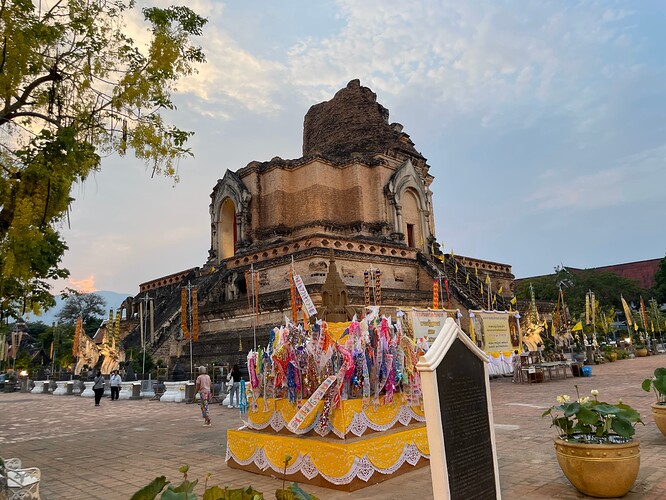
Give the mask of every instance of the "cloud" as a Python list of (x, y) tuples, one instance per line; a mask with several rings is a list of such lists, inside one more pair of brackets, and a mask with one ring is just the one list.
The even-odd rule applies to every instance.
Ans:
[[(544, 173), (539, 177), (540, 185), (533, 194), (527, 197), (525, 201), (542, 210), (555, 209), (565, 209), (584, 210), (615, 206), (622, 206), (663, 196), (662, 186), (666, 183), (666, 143), (661, 146), (627, 156), (618, 160), (616, 165), (610, 168), (606, 166), (591, 173), (585, 173), (592, 169), (589, 165), (578, 168), (558, 168)], [(576, 176), (573, 171), (584, 172)], [(650, 179), (649, 184), (644, 181)]]
[(95, 276), (91, 274), (91, 275), (86, 278), (78, 279), (78, 280), (71, 277), (67, 280), (67, 282), (65, 286), (76, 290), (81, 293), (89, 293), (97, 291), (97, 288), (95, 288)]

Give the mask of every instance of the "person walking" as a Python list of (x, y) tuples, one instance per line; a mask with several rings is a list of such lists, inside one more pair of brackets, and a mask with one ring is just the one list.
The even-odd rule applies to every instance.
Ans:
[(111, 393), (111, 400), (119, 400), (119, 395), (122, 379), (120, 375), (118, 370), (112, 370), (110, 377), (109, 382)]
[[(232, 384), (230, 392), (229, 408), (239, 407), (240, 403), (239, 396), (240, 381), (241, 383), (242, 377), (241, 372), (238, 364), (235, 364), (232, 369), (230, 373), (231, 380)], [(236, 405), (234, 405), (234, 394), (236, 398)]]
[(104, 393), (104, 386), (105, 382), (104, 378), (99, 369), (98, 369), (94, 378), (94, 382), (93, 389), (95, 396), (95, 406), (98, 407), (100, 406), (100, 403)]
[(200, 366), (198, 370), (199, 371), (199, 375), (196, 380), (196, 392), (198, 392), (200, 396), (201, 409), (202, 415), (205, 421), (204, 426), (211, 426), (211, 422), (209, 414), (209, 403), (212, 395), (211, 388), (212, 387), (211, 380), (208, 374), (205, 366)]

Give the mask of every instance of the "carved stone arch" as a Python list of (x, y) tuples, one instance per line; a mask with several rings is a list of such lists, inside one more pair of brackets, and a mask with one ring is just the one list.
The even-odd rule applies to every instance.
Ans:
[(392, 235), (396, 240), (403, 241), (409, 246), (426, 251), (428, 242), (432, 238), (430, 219), (430, 203), (425, 183), (411, 161), (407, 160), (396, 171), (391, 177), (385, 187), (385, 193), (391, 205), (394, 229)]
[(251, 195), (239, 176), (228, 169), (223, 178), (219, 180), (211, 195), (212, 202), (209, 208), (211, 219), (211, 248), (209, 252), (209, 260), (219, 262), (233, 256), (239, 247), (246, 245), (248, 239), (249, 223), (249, 206)]

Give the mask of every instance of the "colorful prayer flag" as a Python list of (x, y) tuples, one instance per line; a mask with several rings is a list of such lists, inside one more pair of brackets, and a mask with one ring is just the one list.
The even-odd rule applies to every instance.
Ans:
[(582, 322), (579, 321), (572, 329), (572, 331), (582, 331), (583, 329)]

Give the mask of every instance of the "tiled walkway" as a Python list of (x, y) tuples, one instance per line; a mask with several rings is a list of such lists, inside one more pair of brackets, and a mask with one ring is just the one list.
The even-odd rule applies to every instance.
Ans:
[[(0, 393), (0, 456), (21, 458), (25, 466), (36, 466), (42, 470), (41, 492), (44, 499), (126, 499), (156, 476), (165, 475), (173, 482), (179, 483), (178, 467), (190, 464), (190, 479), (200, 479), (197, 491), (201, 494), (206, 474), (210, 473), (209, 484), (242, 486), (251, 485), (271, 499), (282, 481), (227, 468), (225, 464), (225, 430), (241, 425), (237, 411), (217, 405), (212, 406), (213, 427), (204, 429), (197, 405), (146, 401), (102, 401), (101, 407), (95, 409), (92, 398), (13, 393)], [(591, 389), (599, 390), (601, 399), (613, 402), (620, 398), (640, 410), (647, 425), (638, 427), (637, 436), (641, 443), (641, 467), (638, 479), (627, 499), (666, 499), (666, 439), (654, 425), (649, 408), (655, 396), (641, 391), (640, 384), (657, 366), (666, 366), (666, 356), (656, 356), (593, 366), (593, 377), (550, 381), (538, 384), (512, 384), (510, 378), (494, 379), (491, 385), (502, 493), (504, 499), (584, 498), (564, 478), (556, 462), (552, 441), (556, 431), (549, 428), (549, 421), (540, 417), (542, 410), (554, 404), (557, 394), (575, 395), (574, 384), (578, 384), (582, 395), (588, 395)], [(322, 499), (432, 499), (429, 468), (424, 468), (353, 493), (347, 493), (310, 486), (303, 487)]]

